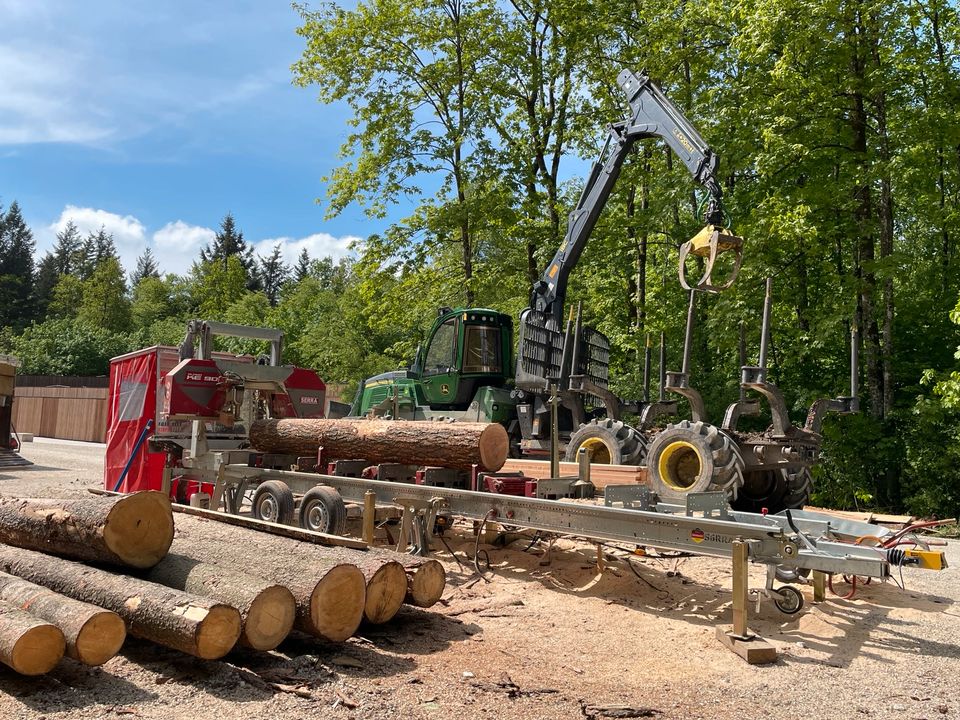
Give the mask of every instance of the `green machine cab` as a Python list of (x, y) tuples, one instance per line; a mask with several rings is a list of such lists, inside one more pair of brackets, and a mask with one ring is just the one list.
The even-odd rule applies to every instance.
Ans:
[(350, 416), (379, 415), (416, 420), (446, 418), (485, 422), (497, 422), (509, 426), (516, 416), (510, 385), (513, 366), (513, 323), (510, 316), (487, 308), (443, 308), (439, 310), (425, 345), (420, 346), (410, 369), (383, 373), (361, 382), (351, 408)]

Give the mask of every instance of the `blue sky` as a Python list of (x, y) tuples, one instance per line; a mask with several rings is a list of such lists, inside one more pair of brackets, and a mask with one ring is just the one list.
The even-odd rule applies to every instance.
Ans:
[(232, 212), (246, 239), (265, 255), (278, 240), (291, 262), (304, 246), (314, 256), (343, 256), (350, 241), (383, 229), (385, 222), (369, 219), (354, 206), (335, 219), (324, 220), (322, 177), (333, 167), (347, 130), (345, 108), (317, 103), (315, 91), (292, 86), (290, 66), (300, 55), (304, 42), (295, 33), (300, 16), (283, 0), (188, 2), (184, 1), (0, 0), (0, 201), (5, 207), (17, 199), (36, 237), (39, 257), (53, 244), (55, 233), (71, 218), (83, 231), (104, 227), (113, 234), (128, 271), (147, 243), (153, 247), (164, 272), (185, 272), (226, 212)]

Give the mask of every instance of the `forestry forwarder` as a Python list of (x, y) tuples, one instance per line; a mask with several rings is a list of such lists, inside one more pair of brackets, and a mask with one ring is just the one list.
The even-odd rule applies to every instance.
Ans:
[[(596, 160), (575, 209), (570, 213), (565, 239), (531, 292), (529, 307), (521, 313), (518, 349), (513, 384), (509, 373), (513, 328), (510, 316), (486, 308), (442, 308), (411, 368), (372, 377), (360, 384), (350, 415), (372, 414), (411, 419), (449, 418), (503, 423), (513, 439), (515, 454), (544, 456), (556, 442), (573, 461), (583, 448), (594, 462), (633, 465), (647, 464), (650, 485), (665, 501), (677, 501), (694, 491), (723, 490), (739, 509), (777, 511), (785, 507), (802, 507), (810, 493), (810, 467), (819, 456), (819, 423), (824, 410), (849, 411), (853, 400), (818, 401), (804, 430), (791, 425), (780, 390), (766, 380), (765, 351), (759, 367), (747, 367), (743, 358), (742, 386), (769, 399), (775, 427), (762, 436), (741, 436), (735, 431), (739, 416), (759, 413), (759, 402), (744, 397), (729, 407), (721, 428), (708, 423), (700, 394), (688, 382), (695, 292), (716, 293), (731, 286), (742, 262), (742, 239), (727, 231), (720, 184), (717, 179), (718, 157), (684, 116), (649, 78), (624, 70), (617, 79), (630, 104), (629, 118), (611, 126), (601, 156)], [(564, 305), (569, 275), (577, 264), (634, 143), (645, 138), (662, 138), (707, 192), (703, 230), (680, 248), (679, 280), (690, 296), (682, 372), (664, 373), (664, 348), (661, 342), (661, 391), (657, 401), (625, 401), (608, 390), (610, 341), (601, 333), (582, 324), (579, 310), (564, 323)], [(647, 436), (656, 418), (677, 414), (677, 403), (666, 399), (666, 389), (688, 399), (693, 420), (671, 425), (655, 436), (648, 450)], [(690, 256), (699, 258), (704, 271), (695, 283), (688, 282), (685, 263)], [(715, 282), (712, 276), (719, 255), (732, 253), (723, 282)], [(621, 420), (626, 411), (641, 418), (636, 429)], [(649, 378), (649, 351), (643, 375)], [(763, 351), (769, 327), (765, 321)], [(764, 315), (769, 315), (769, 293)]]

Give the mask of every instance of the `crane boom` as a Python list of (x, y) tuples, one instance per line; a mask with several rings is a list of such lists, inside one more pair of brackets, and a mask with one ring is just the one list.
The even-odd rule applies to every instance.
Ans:
[[(569, 274), (576, 265), (617, 180), (627, 155), (635, 142), (645, 138), (662, 138), (694, 177), (707, 190), (710, 199), (704, 217), (708, 227), (723, 225), (722, 191), (717, 178), (718, 157), (682, 113), (646, 75), (637, 76), (628, 69), (618, 75), (618, 83), (627, 96), (630, 107), (629, 119), (611, 125), (602, 152), (593, 165), (587, 182), (576, 206), (570, 214), (564, 242), (532, 289), (529, 307), (546, 314), (555, 330), (561, 326)], [(706, 255), (710, 249), (701, 242), (690, 249), (694, 254)], [(730, 243), (731, 235), (723, 235), (728, 242), (718, 250), (736, 249)], [(714, 255), (718, 252), (714, 241)], [(703, 277), (709, 279), (709, 270)]]

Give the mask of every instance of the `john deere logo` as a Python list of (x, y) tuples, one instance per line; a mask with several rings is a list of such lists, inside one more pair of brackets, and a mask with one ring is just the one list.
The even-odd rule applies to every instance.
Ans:
[(701, 529), (697, 528), (691, 531), (691, 538), (694, 542), (699, 543), (703, 542), (704, 538), (704, 533)]
[(441, 394), (446, 395), (450, 394), (449, 393), (449, 385), (447, 384), (442, 384), (440, 387)]

